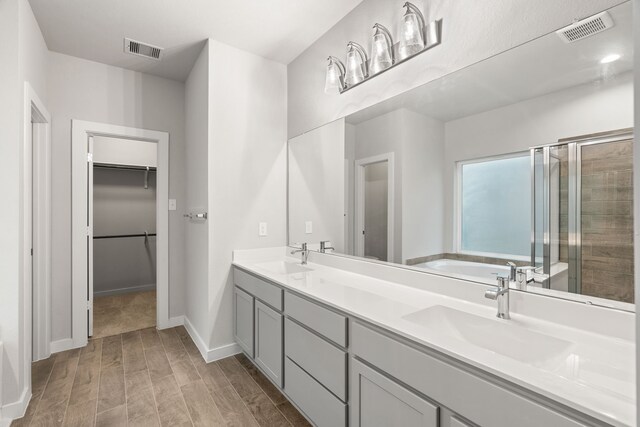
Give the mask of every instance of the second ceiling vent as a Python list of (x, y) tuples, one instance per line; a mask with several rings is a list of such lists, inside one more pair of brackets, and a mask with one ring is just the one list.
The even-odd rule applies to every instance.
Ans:
[(576, 22), (555, 32), (565, 43), (571, 43), (585, 38), (601, 32), (613, 27), (614, 23), (609, 13), (606, 11)]
[(161, 59), (163, 48), (144, 43), (127, 38), (124, 38), (124, 49), (125, 53), (127, 53), (152, 59), (159, 60)]

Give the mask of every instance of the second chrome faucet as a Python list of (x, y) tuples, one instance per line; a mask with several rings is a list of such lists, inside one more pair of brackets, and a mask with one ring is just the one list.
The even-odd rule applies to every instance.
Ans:
[(296, 249), (292, 251), (291, 250), (291, 255), (295, 255), (296, 253), (300, 253), (301, 255), (301, 263), (302, 265), (306, 265), (307, 263), (309, 252), (307, 247), (307, 243), (302, 243), (300, 249)]

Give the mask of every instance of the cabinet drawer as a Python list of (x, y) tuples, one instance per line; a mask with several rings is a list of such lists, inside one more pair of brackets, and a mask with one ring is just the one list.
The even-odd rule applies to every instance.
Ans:
[(283, 290), (277, 286), (273, 285), (268, 282), (250, 274), (238, 268), (234, 268), (234, 283), (241, 288), (252, 295), (278, 310), (283, 311)]
[[(449, 363), (440, 357), (435, 357), (360, 324), (354, 321), (351, 333), (351, 346), (354, 354), (416, 390), (479, 425), (497, 427), (537, 427), (543, 425), (552, 425), (556, 427), (576, 427), (585, 425), (508, 389)], [(499, 402), (500, 410), (496, 411), (496, 402)]]
[(289, 319), (285, 319), (285, 355), (292, 360), (343, 401), (347, 401), (347, 387), (346, 376), (347, 354), (343, 351)]
[(332, 341), (343, 347), (347, 347), (347, 318), (339, 314), (286, 291), (285, 296), (285, 310), (286, 314)]
[(293, 362), (289, 358), (285, 357), (285, 392), (297, 405), (314, 424), (319, 427), (333, 427), (346, 426), (347, 412), (347, 406), (334, 396), (326, 389)]
[(420, 427), (438, 427), (438, 407), (370, 368), (356, 360), (352, 361), (352, 380), (354, 391), (351, 403), (352, 426), (373, 427), (411, 426)]

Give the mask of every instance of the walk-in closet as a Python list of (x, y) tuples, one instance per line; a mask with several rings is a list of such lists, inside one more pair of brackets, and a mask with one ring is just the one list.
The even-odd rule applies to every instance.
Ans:
[(89, 214), (93, 220), (90, 225), (89, 272), (90, 276), (89, 285), (93, 292), (93, 316), (89, 310), (89, 335), (95, 338), (103, 337), (156, 325), (156, 174), (157, 162), (156, 143), (94, 136), (89, 142), (93, 158), (89, 164), (89, 187), (91, 192)]

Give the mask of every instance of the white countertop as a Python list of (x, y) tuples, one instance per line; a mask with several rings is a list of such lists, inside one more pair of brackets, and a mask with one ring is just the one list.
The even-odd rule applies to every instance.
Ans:
[[(476, 298), (484, 292), (483, 286), (474, 284), (472, 297), (468, 299), (446, 295), (317, 263), (308, 263), (310, 271), (291, 274), (277, 274), (260, 266), (267, 261), (287, 261), (300, 263), (298, 258), (284, 258), (285, 249), (274, 249), (234, 252), (234, 265), (311, 298), (476, 367), (605, 422), (617, 426), (636, 426), (635, 391), (635, 343), (629, 340), (597, 333), (524, 315), (512, 310), (510, 321), (495, 319), (497, 305), (483, 303)], [(550, 369), (538, 367), (485, 349), (428, 328), (418, 322), (407, 320), (406, 316), (436, 305), (451, 308), (498, 322), (505, 322), (572, 343), (572, 350)], [(426, 283), (433, 281), (464, 284), (458, 280), (423, 274), (420, 278)], [(598, 315), (607, 316), (607, 311), (595, 310), (588, 316)], [(322, 261), (322, 256), (312, 255), (310, 260)], [(523, 305), (521, 297), (517, 296), (516, 308)], [(358, 263), (363, 261), (348, 260), (341, 263)], [(358, 265), (356, 270), (362, 271), (367, 266)], [(586, 326), (595, 319), (585, 319)], [(576, 324), (575, 313), (571, 312), (574, 316), (572, 324)], [(629, 318), (633, 323), (633, 314)]]

